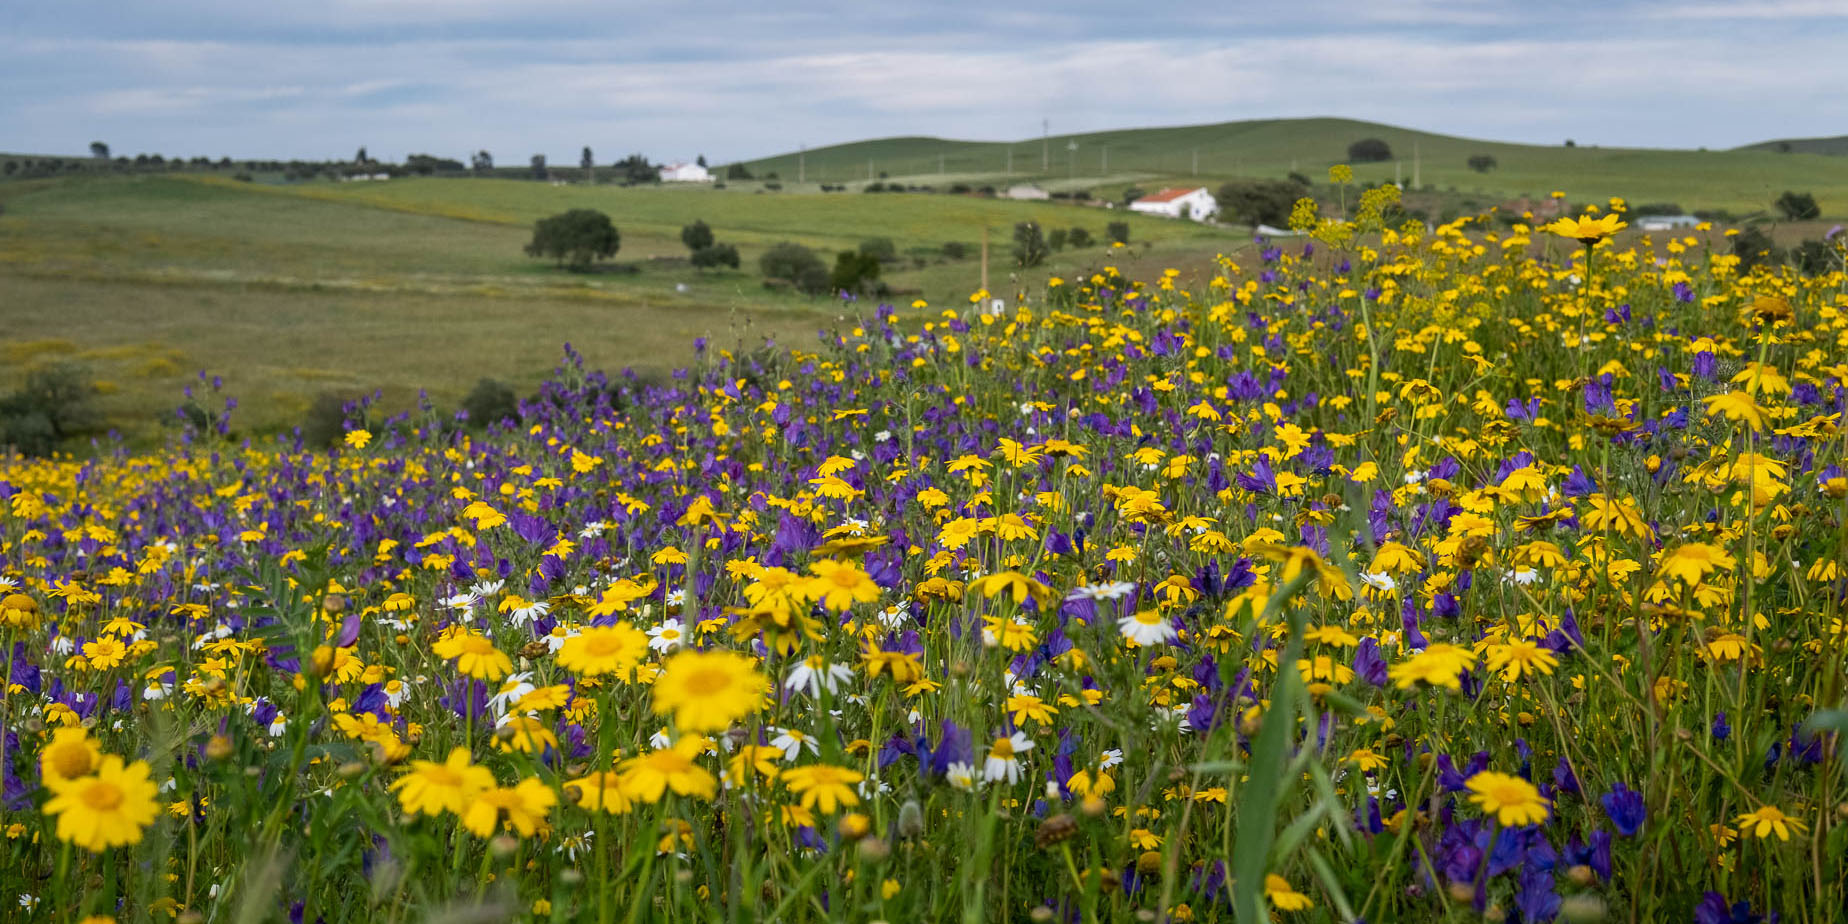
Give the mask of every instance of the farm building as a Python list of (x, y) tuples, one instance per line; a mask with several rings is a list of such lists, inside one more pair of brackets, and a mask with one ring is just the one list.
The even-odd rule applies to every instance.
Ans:
[(1165, 188), (1156, 193), (1135, 200), (1129, 207), (1134, 211), (1171, 217), (1205, 221), (1217, 214), (1219, 210), (1216, 200), (1205, 187), (1189, 188)]
[(712, 182), (714, 178), (707, 168), (696, 163), (675, 163), (663, 165), (659, 169), (660, 181), (665, 182)]
[(1046, 200), (1050, 198), (1049, 192), (1041, 187), (1030, 184), (1017, 184), (1008, 188), (1003, 194), (1004, 198), (1016, 200)]
[(1636, 220), (1635, 225), (1639, 230), (1649, 232), (1666, 231), (1685, 228), (1690, 229), (1695, 227), (1701, 221), (1696, 216), (1685, 214), (1677, 215), (1655, 215), (1642, 217)]

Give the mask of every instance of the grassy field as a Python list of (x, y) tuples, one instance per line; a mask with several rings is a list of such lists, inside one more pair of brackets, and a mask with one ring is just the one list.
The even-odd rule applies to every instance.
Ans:
[[(1569, 191), (1575, 200), (1592, 201), (1620, 195), (1633, 202), (1676, 202), (1690, 209), (1723, 209), (1743, 213), (1766, 208), (1785, 189), (1815, 193), (1827, 215), (1848, 215), (1848, 161), (1796, 144), (1796, 153), (1778, 153), (1774, 148), (1703, 151), (1519, 145), (1467, 139), (1348, 119), (1318, 118), (1244, 121), (1206, 125), (1114, 131), (1007, 142), (971, 142), (919, 137), (881, 139), (814, 149), (799, 155), (793, 153), (746, 163), (755, 174), (774, 172), (786, 182), (801, 173), (812, 183), (860, 182), (883, 173), (912, 182), (1001, 184), (1034, 181), (1060, 188), (1084, 187), (1116, 196), (1122, 185), (1196, 182), (1211, 185), (1235, 176), (1281, 177), (1294, 169), (1319, 180), (1328, 166), (1345, 161), (1349, 143), (1369, 136), (1387, 141), (1398, 161), (1355, 166), (1357, 181), (1413, 180), (1415, 150), (1421, 185), (1466, 194), (1498, 197), (1543, 196), (1556, 189)], [(1470, 170), (1466, 160), (1477, 153), (1495, 157), (1499, 167), (1485, 174)]]
[[(189, 176), (64, 178), (0, 184), (0, 391), (42, 363), (73, 358), (92, 367), (104, 384), (108, 422), (138, 442), (151, 439), (200, 369), (226, 376), (227, 390), (241, 399), (239, 425), (267, 430), (295, 424), (316, 393), (383, 391), (387, 408), (411, 408), (421, 388), (448, 409), (483, 375), (529, 388), (552, 368), (568, 340), (599, 368), (662, 372), (687, 362), (696, 336), (721, 345), (807, 342), (845, 313), (836, 301), (765, 290), (756, 269), (756, 257), (777, 241), (796, 240), (830, 256), (872, 237), (891, 237), (906, 259), (886, 272), (903, 312), (918, 297), (939, 305), (963, 300), (981, 281), (977, 259), (943, 260), (938, 249), (950, 239), (978, 248), (984, 227), (991, 229), (991, 287), (1001, 292), (1106, 263), (1206, 267), (1214, 254), (1246, 243), (1243, 234), (1071, 205), (910, 194), (755, 193), (736, 189), (565, 187), (502, 180), (424, 179), (384, 183), (263, 185)], [(522, 255), (534, 219), (575, 207), (597, 208), (611, 214), (624, 235), (614, 271), (575, 275)], [(1009, 235), (1015, 221), (1036, 220), (1050, 227), (1083, 226), (1100, 239), (1108, 220), (1130, 220), (1134, 247), (1063, 252), (1022, 280), (1010, 278)], [(744, 257), (742, 271), (699, 272), (687, 265), (679, 228), (701, 218)]]

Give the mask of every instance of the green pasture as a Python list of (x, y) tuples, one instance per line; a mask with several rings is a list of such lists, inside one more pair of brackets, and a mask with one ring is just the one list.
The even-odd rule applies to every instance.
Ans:
[[(979, 245), (985, 227), (991, 236), (990, 287), (1000, 293), (1039, 287), (1046, 277), (1103, 265), (1208, 267), (1211, 256), (1248, 242), (1244, 234), (1102, 209), (1050, 202), (1022, 203), (961, 196), (562, 186), (494, 179), (412, 179), (373, 183), (270, 185), (184, 175), (74, 177), (0, 185), (0, 391), (43, 363), (76, 359), (96, 371), (110, 424), (135, 440), (151, 440), (200, 370), (222, 375), (242, 403), (236, 419), (245, 427), (275, 429), (297, 424), (316, 393), (382, 391), (391, 410), (414, 408), (420, 389), (448, 410), (484, 375), (528, 388), (548, 373), (569, 341), (598, 368), (663, 372), (691, 361), (693, 338), (705, 336), (717, 346), (806, 343), (858, 307), (764, 288), (755, 263), (765, 248), (787, 239), (813, 246), (825, 260), (872, 237), (891, 237), (903, 259), (885, 272), (902, 313), (919, 297), (934, 305), (961, 304), (980, 283)], [(574, 274), (522, 254), (535, 219), (577, 206), (607, 211), (622, 231), (622, 250), (601, 272)], [(1032, 219), (1050, 227), (1083, 226), (1101, 241), (1108, 221), (1130, 221), (1132, 248), (1069, 250), (1016, 279), (1009, 255), (1013, 223)], [(743, 269), (700, 272), (688, 265), (679, 229), (698, 218), (741, 251)], [(964, 242), (971, 256), (952, 261), (940, 255), (945, 241)]]

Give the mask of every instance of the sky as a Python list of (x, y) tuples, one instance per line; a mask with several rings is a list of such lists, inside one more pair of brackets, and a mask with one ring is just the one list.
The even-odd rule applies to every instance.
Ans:
[(102, 140), (117, 154), (343, 160), (363, 145), (378, 160), (422, 152), (460, 159), (485, 149), (500, 163), (523, 163), (535, 152), (571, 164), (587, 144), (604, 164), (635, 151), (662, 162), (704, 155), (714, 164), (894, 134), (1005, 141), (1039, 136), (1044, 118), (1054, 134), (1259, 118), (1342, 116), (1495, 141), (1718, 149), (1775, 138), (1848, 134), (1848, 0), (1292, 0), (1288, 2), (1072, 0), (1056, 3), (703, 0), (698, 4), (555, 0), (162, 0), (0, 0), (0, 151), (80, 155)]

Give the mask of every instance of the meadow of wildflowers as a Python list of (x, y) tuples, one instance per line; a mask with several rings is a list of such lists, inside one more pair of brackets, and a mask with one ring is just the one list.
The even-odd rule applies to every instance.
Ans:
[(1848, 864), (1848, 789), (1843, 778), (1848, 302), (1843, 276), (1740, 269), (1717, 234), (1616, 243), (1616, 209), (1549, 227), (1378, 226), (1385, 194), (1368, 194), (1351, 222), (1298, 211), (1299, 237), (1189, 288), (1174, 271), (1143, 285), (1106, 268), (996, 316), (949, 309), (911, 325), (884, 308), (808, 350), (707, 353), (664, 386), (607, 380), (570, 359), (517, 417), (473, 436), (432, 417), (362, 420), (333, 453), (203, 435), (160, 453), (0, 462), (0, 627), (7, 643), (1, 918), (23, 921), (811, 920), (1841, 921)]

